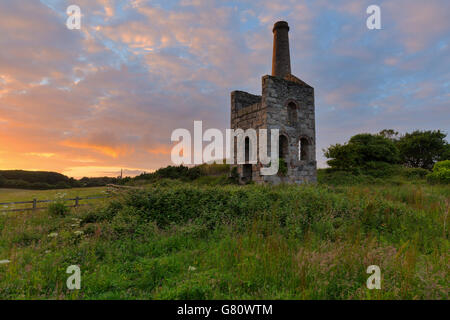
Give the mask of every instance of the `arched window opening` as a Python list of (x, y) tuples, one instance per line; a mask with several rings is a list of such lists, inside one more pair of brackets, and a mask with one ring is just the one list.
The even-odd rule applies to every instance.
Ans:
[(248, 163), (249, 161), (249, 148), (250, 150), (249, 143), (250, 145), (249, 139), (250, 141), (249, 137), (246, 137), (245, 140), (245, 162)]
[(249, 137), (246, 137), (245, 140), (245, 163), (243, 166), (243, 174), (242, 178), (244, 182), (248, 182), (252, 180), (252, 164), (249, 164), (249, 157), (250, 141)]
[(299, 142), (299, 156), (300, 160), (310, 160), (309, 147), (310, 146), (309, 142), (307, 138), (301, 138)]
[(288, 140), (286, 136), (284, 135), (280, 135), (279, 138), (279, 158), (281, 158), (286, 159), (288, 155)]
[(291, 102), (290, 102), (287, 107), (288, 115), (288, 124), (291, 126), (296, 126), (297, 124), (297, 107), (295, 103)]

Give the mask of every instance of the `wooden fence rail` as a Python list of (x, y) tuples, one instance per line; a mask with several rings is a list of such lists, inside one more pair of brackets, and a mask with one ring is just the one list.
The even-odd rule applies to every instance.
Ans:
[(28, 204), (32, 204), (32, 208), (20, 208), (14, 209), (0, 210), (0, 212), (13, 212), (37, 210), (47, 209), (49, 207), (38, 207), (37, 204), (40, 203), (48, 203), (61, 201), (65, 202), (70, 201), (75, 201), (74, 205), (70, 205), (66, 207), (76, 207), (85, 206), (89, 204), (80, 204), (79, 201), (82, 200), (89, 200), (96, 199), (109, 198), (109, 196), (91, 196), (82, 198), (77, 196), (78, 197), (65, 199), (49, 200), (40, 200), (34, 199), (30, 201), (22, 201), (14, 202), (0, 203), (0, 206), (5, 205)]

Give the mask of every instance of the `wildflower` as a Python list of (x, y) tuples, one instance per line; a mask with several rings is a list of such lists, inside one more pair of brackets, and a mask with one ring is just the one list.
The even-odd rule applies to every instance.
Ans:
[(78, 230), (73, 233), (76, 235), (82, 235), (85, 233), (82, 231)]
[(189, 266), (188, 271), (195, 271), (196, 269), (197, 268), (193, 266)]
[(53, 232), (49, 234), (48, 237), (57, 237), (58, 235), (58, 233), (57, 232)]
[(3, 264), (7, 264), (11, 262), (10, 260), (0, 260), (0, 265)]

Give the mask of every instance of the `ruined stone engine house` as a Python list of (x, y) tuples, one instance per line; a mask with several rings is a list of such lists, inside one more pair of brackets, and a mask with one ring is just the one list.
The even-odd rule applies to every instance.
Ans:
[[(256, 130), (261, 129), (279, 129), (279, 146), (280, 168), (277, 175), (269, 175), (265, 176), (260, 174), (261, 163), (252, 164), (248, 163), (249, 139), (245, 138), (245, 155), (246, 163), (236, 165), (241, 182), (255, 181), (259, 183), (270, 182), (276, 184), (283, 182), (300, 184), (307, 182), (313, 182), (317, 180), (315, 151), (316, 147), (315, 126), (314, 88), (298, 78), (291, 74), (289, 43), (288, 33), (289, 29), (288, 22), (280, 21), (273, 26), (273, 46), (272, 75), (266, 75), (262, 77), (262, 95), (255, 95), (241, 91), (232, 91), (231, 96), (231, 128), (245, 130), (252, 128)], [(268, 139), (268, 150), (270, 150), (270, 139)]]

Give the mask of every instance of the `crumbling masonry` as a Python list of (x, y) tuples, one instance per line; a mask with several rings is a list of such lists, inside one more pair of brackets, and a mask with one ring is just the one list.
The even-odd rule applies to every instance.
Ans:
[[(288, 171), (279, 170), (278, 175), (264, 176), (260, 174), (261, 163), (251, 164), (247, 163), (236, 165), (241, 182), (255, 181), (259, 183), (268, 182), (276, 184), (283, 182), (300, 184), (306, 182), (315, 182), (317, 178), (315, 152), (316, 147), (315, 128), (315, 118), (314, 89), (303, 81), (291, 74), (288, 32), (289, 28), (288, 23), (284, 21), (278, 21), (273, 28), (274, 39), (273, 48), (272, 75), (266, 75), (262, 77), (262, 95), (258, 96), (241, 91), (232, 91), (231, 96), (231, 129), (252, 129), (279, 129), (279, 155)], [(248, 137), (246, 143), (246, 161), (248, 158)], [(270, 139), (268, 139), (268, 150), (270, 150)]]

